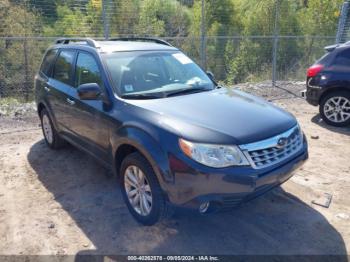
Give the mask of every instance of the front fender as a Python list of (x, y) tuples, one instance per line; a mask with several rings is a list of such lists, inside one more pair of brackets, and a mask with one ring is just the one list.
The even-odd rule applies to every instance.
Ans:
[[(161, 187), (165, 191), (167, 191), (169, 184), (173, 183), (174, 179), (169, 167), (169, 162), (167, 153), (162, 149), (159, 142), (147, 132), (143, 130), (138, 127), (132, 126), (124, 126), (111, 134), (111, 142), (113, 155), (113, 159), (115, 159), (118, 148), (123, 145), (130, 145), (134, 147), (148, 160), (156, 174)], [(116, 161), (113, 161), (113, 170), (117, 170)]]

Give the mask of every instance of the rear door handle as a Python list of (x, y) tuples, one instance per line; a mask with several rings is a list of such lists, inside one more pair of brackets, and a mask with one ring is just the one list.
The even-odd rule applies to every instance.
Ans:
[(50, 92), (50, 88), (46, 86), (43, 88), (48, 92)]
[(75, 101), (69, 98), (66, 99), (66, 100), (70, 105), (74, 105), (75, 103)]

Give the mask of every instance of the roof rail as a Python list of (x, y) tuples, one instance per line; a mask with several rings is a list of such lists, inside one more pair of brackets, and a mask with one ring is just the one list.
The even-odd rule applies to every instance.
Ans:
[(146, 37), (119, 37), (115, 38), (111, 38), (107, 40), (114, 41), (146, 41), (153, 42), (159, 44), (170, 46), (173, 46), (170, 43), (164, 40), (158, 38)]
[(87, 45), (95, 48), (99, 48), (100, 47), (98, 43), (94, 40), (90, 38), (60, 38), (55, 41), (55, 44), (69, 44), (71, 42), (86, 42)]

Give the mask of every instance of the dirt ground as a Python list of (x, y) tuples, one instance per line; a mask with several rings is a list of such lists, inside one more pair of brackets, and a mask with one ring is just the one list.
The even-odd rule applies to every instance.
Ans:
[[(284, 97), (278, 95), (270, 99), (294, 114), (299, 121), (309, 141), (309, 159), (302, 168), (296, 171), (294, 177), (280, 187), (230, 212), (202, 216), (196, 213), (179, 211), (170, 219), (151, 227), (140, 226), (132, 218), (123, 202), (116, 179), (105, 176), (106, 171), (95, 161), (87, 155), (71, 147), (56, 151), (46, 148), (36, 115), (21, 118), (4, 117), (0, 118), (0, 254), (73, 254), (243, 254), (348, 254), (350, 249), (350, 128), (333, 128), (324, 124), (320, 119), (316, 108), (309, 105), (301, 99), (294, 96)], [(332, 194), (333, 198), (328, 209), (311, 203), (324, 193)]]

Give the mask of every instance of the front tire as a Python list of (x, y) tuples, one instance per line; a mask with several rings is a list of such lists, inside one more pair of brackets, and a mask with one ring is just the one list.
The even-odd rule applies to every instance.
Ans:
[(322, 118), (327, 124), (334, 126), (341, 127), (345, 126), (350, 125), (350, 92), (344, 91), (335, 91), (325, 96), (321, 101), (319, 110)]
[(46, 109), (43, 109), (40, 113), (41, 124), (44, 137), (46, 144), (52, 149), (58, 149), (63, 147), (66, 143), (59, 135), (56, 130), (52, 122), (51, 118)]
[(152, 167), (146, 159), (141, 154), (136, 152), (129, 155), (122, 161), (120, 172), (120, 179), (122, 194), (125, 202), (130, 212), (135, 219), (135, 220), (144, 225), (151, 226), (169, 215), (169, 207), (164, 194), (161, 189), (157, 178)]

